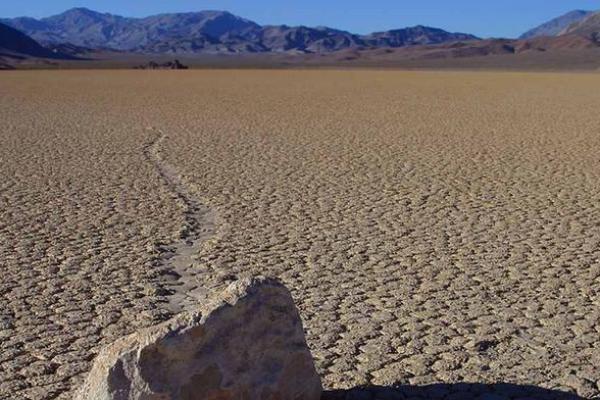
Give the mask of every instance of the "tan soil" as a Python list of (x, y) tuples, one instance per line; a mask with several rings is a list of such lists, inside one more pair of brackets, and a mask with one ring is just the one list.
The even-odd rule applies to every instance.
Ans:
[[(307, 329), (307, 337), (326, 387), (342, 389), (362, 385), (504, 382), (573, 391), (586, 398), (600, 394), (600, 163), (599, 74), (333, 71), (130, 71), (8, 72), (0, 75), (0, 275), (0, 399), (68, 399), (82, 380), (99, 348), (120, 336), (169, 317), (174, 309), (169, 290), (181, 287), (201, 293), (246, 273), (278, 276), (291, 288)], [(177, 260), (180, 281), (164, 258), (188, 245), (195, 252)]]

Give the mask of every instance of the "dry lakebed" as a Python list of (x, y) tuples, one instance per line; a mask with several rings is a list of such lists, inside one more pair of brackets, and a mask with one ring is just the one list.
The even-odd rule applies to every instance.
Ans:
[[(24, 71), (0, 73), (0, 399), (70, 399), (85, 377), (98, 350), (124, 335), (165, 320), (241, 276), (262, 274), (280, 279), (291, 291), (304, 323), (306, 337), (325, 389), (338, 391), (365, 386), (412, 388), (413, 394), (398, 398), (452, 398), (453, 387), (485, 388), (492, 384), (529, 386), (588, 399), (600, 395), (600, 73), (434, 72), (355, 70), (191, 70), (187, 71)], [(353, 398), (377, 397), (363, 391)]]

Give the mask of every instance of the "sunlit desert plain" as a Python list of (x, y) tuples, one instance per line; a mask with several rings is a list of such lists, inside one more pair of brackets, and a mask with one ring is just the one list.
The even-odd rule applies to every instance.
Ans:
[[(98, 349), (122, 336), (166, 319), (241, 276), (262, 274), (279, 278), (290, 288), (301, 313), (308, 341), (326, 389), (348, 389), (363, 385), (423, 387), (438, 383), (513, 384), (571, 392), (588, 399), (600, 393), (600, 74), (473, 72), (190, 70), (186, 71), (29, 71), (0, 74), (0, 399), (69, 399), (83, 380)], [(430, 391), (428, 398), (449, 398), (460, 386), (450, 385)]]

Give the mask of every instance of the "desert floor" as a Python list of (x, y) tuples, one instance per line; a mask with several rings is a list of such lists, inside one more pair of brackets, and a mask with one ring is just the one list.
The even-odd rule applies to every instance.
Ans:
[(69, 399), (101, 346), (141, 327), (157, 323), (242, 274), (276, 275), (290, 288), (301, 311), (309, 343), (326, 389), (347, 389), (362, 385), (406, 385), (400, 398), (456, 399), (496, 388), (484, 384), (507, 383), (503, 394), (488, 399), (565, 396), (568, 391), (587, 399), (600, 394), (600, 74), (466, 72), (334, 71), (54, 71), (8, 72), (0, 74), (0, 399)]

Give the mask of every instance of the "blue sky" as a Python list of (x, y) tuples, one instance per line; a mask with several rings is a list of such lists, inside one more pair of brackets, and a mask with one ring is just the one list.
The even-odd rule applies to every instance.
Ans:
[(30, 16), (41, 17), (52, 15), (73, 7), (85, 7), (99, 11), (128, 16), (145, 16), (158, 13), (202, 10), (207, 9), (226, 10), (262, 24), (279, 24), (316, 26), (324, 25), (359, 33), (365, 33), (420, 24), (438, 27), (452, 31), (461, 31), (484, 37), (513, 37), (538, 24), (573, 9), (600, 10), (600, 0), (408, 0), (286, 0), (222, 0), (218, 1), (184, 0), (23, 0), (16, 1), (0, 0), (0, 17)]

